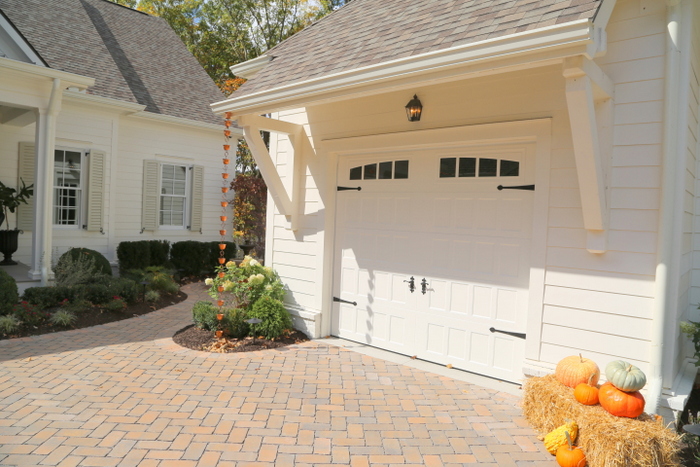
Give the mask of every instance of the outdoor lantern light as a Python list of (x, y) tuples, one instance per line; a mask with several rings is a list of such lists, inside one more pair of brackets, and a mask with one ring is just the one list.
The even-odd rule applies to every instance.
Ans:
[(422, 105), (420, 101), (417, 97), (417, 95), (414, 95), (413, 99), (411, 99), (405, 107), (406, 109), (408, 120), (411, 122), (420, 121), (421, 116), (422, 112)]

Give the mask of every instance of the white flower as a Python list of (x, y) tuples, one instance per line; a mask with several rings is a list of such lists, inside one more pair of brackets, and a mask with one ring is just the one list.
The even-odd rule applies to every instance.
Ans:
[(249, 266), (254, 267), (252, 266), (256, 266), (260, 264), (257, 260), (253, 259), (251, 259), (249, 263)]
[(214, 285), (213, 284), (213, 279), (211, 278), (206, 278), (205, 281), (205, 285), (210, 286)]
[(231, 261), (227, 262), (226, 265), (225, 265), (227, 269), (232, 269), (236, 267), (236, 265), (234, 261)]

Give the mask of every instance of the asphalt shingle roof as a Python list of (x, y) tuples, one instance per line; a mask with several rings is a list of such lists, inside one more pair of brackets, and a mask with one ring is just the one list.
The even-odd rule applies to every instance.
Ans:
[(0, 8), (31, 45), (51, 68), (95, 78), (97, 83), (86, 91), (90, 94), (145, 105), (148, 112), (184, 118), (207, 123), (221, 123), (210, 109), (208, 104), (225, 98), (220, 91), (165, 20), (138, 12), (104, 0), (0, 0)]
[(602, 0), (353, 0), (345, 6), (268, 51), (274, 59), (233, 94), (236, 97), (380, 63), (553, 25), (593, 17)]

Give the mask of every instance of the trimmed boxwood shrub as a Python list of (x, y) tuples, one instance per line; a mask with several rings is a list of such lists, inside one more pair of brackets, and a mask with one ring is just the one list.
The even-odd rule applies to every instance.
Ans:
[(214, 271), (215, 265), (211, 265), (209, 260), (211, 253), (211, 248), (209, 244), (203, 242), (193, 241), (181, 241), (173, 244), (171, 250), (171, 261), (175, 269), (179, 272), (181, 276), (197, 276), (201, 274), (206, 270)]
[(121, 242), (117, 248), (117, 256), (119, 263), (119, 267), (120, 275), (125, 273), (131, 269), (144, 269), (151, 265), (150, 246), (150, 241), (128, 241), (126, 242)]
[(192, 311), (193, 315), (193, 321), (196, 327), (206, 330), (213, 331), (217, 329), (217, 309), (211, 302), (205, 301), (199, 301), (194, 304)]
[(261, 335), (268, 339), (274, 339), (279, 337), (287, 330), (292, 329), (292, 322), (290, 314), (285, 308), (282, 302), (268, 296), (263, 296), (255, 302), (252, 308), (247, 315), (247, 319), (257, 318), (263, 321), (255, 326), (252, 331), (257, 335)]
[(17, 285), (15, 279), (2, 269), (0, 269), (0, 315), (5, 315), (11, 312), (15, 304), (17, 304), (19, 297)]
[(169, 262), (170, 246), (170, 242), (166, 240), (150, 240), (149, 243), (150, 258), (150, 262), (149, 266), (167, 266)]

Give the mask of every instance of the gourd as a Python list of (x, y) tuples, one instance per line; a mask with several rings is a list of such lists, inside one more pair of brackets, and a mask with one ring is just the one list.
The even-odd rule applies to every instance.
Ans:
[(631, 392), (637, 391), (643, 388), (646, 383), (646, 377), (643, 371), (633, 365), (621, 360), (615, 360), (607, 364), (605, 372), (607, 380), (614, 386), (622, 391)]
[(578, 433), (578, 426), (575, 421), (569, 421), (564, 425), (560, 426), (549, 433), (545, 436), (544, 441), (545, 447), (550, 454), (555, 455), (560, 446), (565, 446), (567, 443), (566, 433), (568, 432), (572, 440), (575, 441)]
[(557, 462), (560, 467), (585, 467), (587, 463), (585, 454), (580, 447), (574, 447), (570, 436), (568, 432), (565, 432), (567, 444), (559, 447), (556, 453), (556, 458)]
[(582, 383), (578, 384), (574, 390), (574, 396), (576, 400), (582, 404), (587, 405), (595, 405), (599, 403), (599, 389), (594, 385), (590, 384), (591, 379), (589, 378), (589, 383)]
[(635, 418), (642, 414), (644, 410), (645, 401), (643, 396), (638, 391), (630, 392), (622, 391), (614, 386), (608, 381), (599, 388), (599, 397), (600, 405), (611, 414), (623, 417)]
[(593, 361), (584, 357), (580, 354), (577, 356), (570, 356), (563, 359), (558, 363), (555, 372), (556, 379), (563, 384), (574, 389), (578, 384), (592, 381), (588, 384), (596, 385), (600, 375), (600, 371), (598, 365)]

